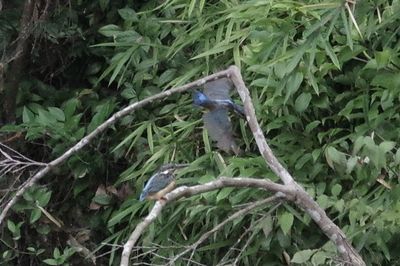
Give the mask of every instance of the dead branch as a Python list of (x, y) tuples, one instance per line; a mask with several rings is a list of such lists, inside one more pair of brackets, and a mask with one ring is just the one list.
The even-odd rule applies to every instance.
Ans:
[(116, 121), (138, 109), (143, 107), (153, 102), (164, 98), (176, 93), (184, 92), (190, 89), (204, 85), (206, 82), (217, 79), (222, 77), (226, 77), (229, 71), (225, 70), (200, 79), (182, 86), (170, 89), (147, 98), (141, 101), (132, 104), (126, 107), (112, 116), (97, 128), (82, 139), (76, 144), (59, 157), (52, 161), (46, 164), (44, 168), (39, 171), (33, 176), (29, 178), (29, 182), (27, 182), (21, 186), (19, 188), (15, 195), (10, 199), (1, 211), (0, 216), (0, 225), (3, 223), (6, 216), (11, 207), (15, 204), (28, 188), (32, 187), (36, 183), (53, 169), (66, 161), (71, 156), (79, 151), (94, 139), (108, 128), (113, 125)]
[(150, 212), (136, 227), (125, 244), (122, 254), (120, 266), (129, 266), (129, 259), (131, 251), (137, 241), (143, 232), (160, 214), (163, 208), (170, 202), (184, 196), (190, 196), (214, 190), (226, 187), (250, 187), (262, 189), (276, 193), (276, 197), (289, 199), (293, 200), (292, 195), (296, 192), (287, 189), (286, 186), (278, 184), (266, 179), (247, 178), (243, 177), (241, 178), (221, 177), (216, 180), (200, 185), (190, 187), (184, 186), (179, 187), (169, 193), (165, 197), (166, 200), (161, 201), (157, 201)]
[(365, 263), (359, 254), (348, 241), (345, 235), (340, 228), (335, 225), (331, 219), (327, 216), (325, 212), (303, 188), (297, 183), (287, 170), (283, 167), (275, 156), (267, 143), (264, 135), (256, 118), (255, 111), (248, 88), (246, 87), (240, 72), (239, 68), (235, 66), (232, 66), (228, 68), (232, 80), (243, 102), (247, 120), (251, 129), (259, 150), (268, 165), (280, 178), (287, 188), (296, 191), (296, 199), (294, 203), (310, 215), (314, 221), (324, 233), (336, 246), (342, 259), (349, 265), (365, 265)]
[[(227, 71), (223, 71), (233, 82), (243, 102), (247, 120), (254, 136), (259, 150), (268, 165), (276, 175), (280, 177), (284, 185), (279, 185), (275, 183), (269, 184), (268, 188), (263, 188), (268, 190), (280, 193), (285, 196), (287, 200), (293, 201), (296, 205), (308, 213), (323, 232), (336, 246), (341, 258), (345, 265), (365, 265), (365, 263), (359, 254), (348, 241), (344, 233), (333, 222), (326, 214), (325, 212), (301, 186), (297, 183), (287, 170), (286, 170), (275, 156), (267, 143), (261, 128), (257, 120), (254, 107), (248, 90), (241, 75), (239, 68), (235, 66), (230, 66)], [(162, 208), (169, 202), (181, 193), (186, 196), (193, 195), (189, 192), (191, 188), (184, 187), (176, 189), (167, 195), (167, 201), (157, 202), (146, 218), (140, 223), (136, 227), (125, 244), (121, 259), (121, 266), (127, 266), (129, 263), (129, 258), (131, 250), (141, 234), (150, 223), (152, 223), (161, 212)], [(234, 177), (230, 180), (237, 180)], [(274, 186), (279, 186), (281, 190)], [(271, 189), (273, 187), (278, 190)]]
[(182, 187), (178, 188), (166, 195), (167, 201), (157, 202), (149, 214), (142, 222), (138, 224), (126, 243), (125, 242), (121, 260), (121, 265), (128, 265), (131, 251), (141, 234), (150, 223), (154, 221), (166, 204), (173, 200), (183, 196), (189, 196), (224, 187), (252, 187), (259, 188), (274, 192), (280, 197), (284, 197), (288, 200), (293, 202), (311, 216), (314, 221), (336, 246), (343, 262), (347, 265), (366, 265), (358, 253), (347, 240), (345, 234), (329, 218), (324, 211), (307, 193), (294, 179), (290, 174), (280, 163), (271, 150), (266, 141), (263, 133), (257, 121), (254, 109), (249, 92), (243, 81), (240, 71), (236, 66), (231, 66), (227, 70), (221, 71), (188, 84), (165, 91), (128, 106), (115, 114), (59, 157), (48, 164), (33, 176), (24, 184), (19, 188), (14, 197), (9, 200), (0, 214), (0, 225), (2, 224), (9, 210), (17, 201), (26, 190), (37, 182), (53, 169), (64, 162), (72, 155), (80, 150), (119, 119), (136, 110), (152, 102), (169, 96), (174, 93), (180, 93), (195, 87), (204, 85), (206, 82), (224, 77), (230, 77), (235, 85), (244, 104), (247, 120), (254, 136), (260, 152), (268, 165), (272, 169), (274, 173), (280, 177), (284, 185), (278, 184), (265, 179), (239, 178), (221, 178), (215, 181), (202, 185), (190, 187)]
[(190, 255), (189, 262), (192, 258), (194, 253), (198, 246), (204, 242), (206, 240), (214, 233), (218, 231), (224, 227), (227, 223), (236, 219), (248, 213), (258, 207), (263, 206), (272, 202), (275, 202), (281, 199), (281, 198), (275, 195), (268, 198), (251, 203), (249, 206), (236, 212), (220, 223), (207, 232), (202, 235), (196, 242), (191, 245), (186, 249), (177, 255), (172, 259), (170, 261), (167, 265), (174, 265), (177, 260), (181, 257), (187, 253), (192, 250), (191, 257)]

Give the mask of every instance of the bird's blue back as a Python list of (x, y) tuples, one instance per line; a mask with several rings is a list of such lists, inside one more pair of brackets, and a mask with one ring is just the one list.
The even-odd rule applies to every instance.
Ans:
[(166, 187), (171, 183), (174, 178), (174, 177), (173, 173), (165, 174), (159, 171), (150, 178), (143, 189), (143, 190), (140, 196), (140, 201), (142, 201), (150, 194), (155, 193), (161, 190)]

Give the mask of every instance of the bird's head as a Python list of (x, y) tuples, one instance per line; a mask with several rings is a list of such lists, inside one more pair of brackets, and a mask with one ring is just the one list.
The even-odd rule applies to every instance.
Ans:
[(194, 92), (193, 97), (193, 101), (195, 105), (201, 106), (205, 104), (208, 100), (208, 97), (203, 93), (197, 90), (195, 91)]
[(183, 164), (169, 163), (160, 167), (159, 171), (157, 172), (164, 174), (171, 174), (173, 173), (178, 169), (184, 168), (190, 165), (188, 164)]

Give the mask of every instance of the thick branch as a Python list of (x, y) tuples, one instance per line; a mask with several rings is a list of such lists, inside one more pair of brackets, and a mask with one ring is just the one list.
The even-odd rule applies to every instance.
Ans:
[(0, 225), (2, 224), (9, 210), (25, 192), (30, 187), (31, 187), (53, 169), (63, 163), (72, 155), (76, 153), (84, 147), (97, 136), (111, 126), (118, 120), (136, 110), (152, 102), (169, 96), (175, 93), (180, 93), (195, 87), (201, 86), (209, 81), (228, 76), (228, 69), (203, 78), (185, 85), (167, 90), (138, 102), (131, 104), (115, 114), (97, 128), (82, 139), (76, 144), (59, 157), (47, 164), (48, 165), (30, 178), (28, 182), (21, 186), (14, 196), (5, 206), (0, 215)]
[(307, 193), (294, 179), (287, 170), (283, 167), (275, 156), (267, 143), (261, 128), (256, 118), (255, 111), (248, 88), (246, 87), (240, 72), (239, 68), (235, 66), (231, 66), (228, 70), (230, 70), (230, 76), (244, 104), (244, 108), (246, 113), (246, 118), (252, 131), (260, 152), (268, 165), (281, 179), (286, 186), (291, 189), (296, 190), (296, 199), (295, 204), (307, 212), (324, 233), (326, 235), (331, 239), (336, 246), (341, 256), (346, 263), (352, 265), (365, 265), (365, 263), (358, 253), (347, 240), (345, 234), (329, 218), (324, 211)]
[(128, 266), (130, 254), (133, 247), (143, 232), (160, 214), (165, 205), (172, 201), (185, 196), (190, 196), (213, 190), (219, 189), (225, 187), (252, 187), (267, 190), (276, 193), (276, 197), (291, 199), (294, 192), (283, 185), (277, 184), (269, 180), (264, 179), (246, 178), (240, 178), (220, 177), (219, 179), (200, 185), (189, 187), (184, 186), (177, 188), (165, 196), (166, 200), (156, 202), (149, 214), (145, 217), (143, 221), (139, 223), (131, 234), (127, 242), (125, 243), (121, 260), (121, 266)]
[(12, 62), (9, 70), (6, 77), (9, 77), (4, 92), (3, 107), (4, 117), (3, 117), (6, 122), (14, 122), (15, 118), (16, 98), (20, 80), (22, 75), (23, 70), (26, 64), (25, 57), (28, 46), (29, 45), (28, 38), (30, 35), (31, 22), (34, 8), (34, 0), (26, 0), (24, 6), (22, 14), (20, 21), (20, 30), (17, 39), (17, 43), (15, 51), (16, 57)]

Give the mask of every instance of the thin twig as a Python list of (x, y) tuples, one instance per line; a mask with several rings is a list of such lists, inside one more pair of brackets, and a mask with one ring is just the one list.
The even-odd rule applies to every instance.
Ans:
[(165, 195), (165, 200), (156, 202), (149, 214), (137, 225), (126, 242), (123, 249), (120, 266), (125, 266), (129, 265), (129, 257), (132, 249), (143, 232), (160, 214), (163, 208), (170, 202), (184, 196), (190, 196), (214, 190), (226, 187), (250, 187), (262, 189), (273, 192), (275, 192), (278, 197), (284, 198), (289, 200), (293, 200), (294, 191), (284, 185), (278, 184), (266, 179), (246, 178), (241, 178), (221, 177), (216, 180), (200, 185), (190, 187), (182, 186)]
[(275, 195), (268, 198), (254, 202), (247, 207), (243, 209), (236, 212), (220, 223), (212, 228), (212, 229), (205, 233), (193, 244), (170, 260), (169, 265), (174, 265), (175, 262), (181, 257), (187, 253), (192, 250), (193, 251), (190, 257), (190, 260), (192, 257), (194, 252), (200, 244), (201, 244), (207, 239), (214, 233), (218, 231), (229, 222), (234, 220), (244, 215), (258, 207), (265, 205), (269, 203), (274, 202), (280, 200), (280, 197), (279, 197)]
[(4, 207), (0, 214), (0, 226), (4, 221), (5, 217), (10, 209), (24, 193), (27, 189), (31, 187), (56, 167), (64, 163), (71, 156), (79, 151), (99, 135), (111, 126), (117, 121), (123, 117), (157, 100), (160, 100), (173, 94), (183, 92), (193, 88), (201, 86), (208, 82), (228, 75), (228, 69), (208, 76), (182, 86), (170, 89), (147, 98), (141, 101), (131, 104), (113, 115), (107, 120), (73, 146), (59, 157), (49, 163), (45, 164), (46, 166), (34, 175), (27, 184), (21, 186), (14, 196), (8, 202)]
[[(279, 203), (274, 206), (265, 214), (260, 218), (254, 222), (255, 226), (249, 226), (245, 231), (239, 238), (236, 242), (228, 251), (221, 260), (221, 262), (217, 265), (223, 265), (221, 263), (227, 258), (229, 257), (229, 253), (235, 249), (240, 251), (239, 256), (238, 254), (237, 258), (241, 256), (240, 255), (245, 248), (246, 247), (242, 247), (240, 250), (235, 248), (241, 241), (242, 239), (249, 231), (254, 229), (254, 227), (258, 225), (258, 223), (262, 222), (265, 218), (271, 215), (271, 213), (275, 211), (281, 204), (282, 203)], [(250, 240), (247, 240), (245, 246), (247, 246), (249, 241)], [(255, 235), (254, 231), (253, 234), (249, 237), (252, 238), (254, 234)]]

